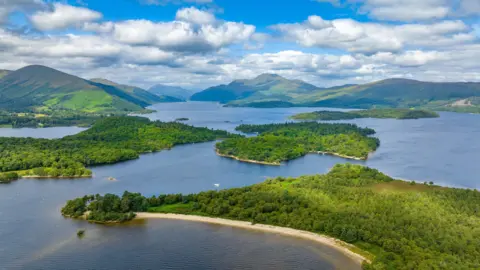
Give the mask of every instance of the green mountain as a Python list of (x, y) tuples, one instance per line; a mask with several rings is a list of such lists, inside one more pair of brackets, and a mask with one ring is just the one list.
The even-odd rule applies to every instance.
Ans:
[(247, 102), (288, 101), (294, 100), (296, 96), (309, 93), (320, 88), (317, 87), (299, 80), (289, 80), (276, 74), (263, 74), (251, 80), (236, 80), (227, 85), (221, 85), (209, 88), (192, 96), (190, 100), (201, 101), (212, 101), (226, 103), (242, 100), (242, 103)]
[(351, 86), (327, 91), (320, 91), (297, 98), (297, 103), (315, 106), (330, 107), (363, 108), (380, 107), (402, 107), (406, 108), (417, 107), (423, 107), (436, 108), (447, 107), (455, 103), (460, 100), (472, 98), (480, 95), (480, 83), (469, 83), (457, 82), (439, 83), (402, 79), (388, 79), (368, 84)]
[(0, 79), (12, 72), (13, 71), (7, 70), (0, 69)]
[(16, 71), (12, 72), (0, 79), (0, 109), (16, 111), (24, 111), (35, 110), (40, 111), (63, 110), (67, 110), (79, 112), (101, 112), (140, 111), (153, 103), (114, 86), (89, 81), (48, 67), (36, 65), (32, 65), (20, 69)]
[(152, 93), (156, 95), (165, 96), (169, 96), (174, 97), (181, 100), (188, 100), (193, 94), (197, 92), (198, 91), (193, 90), (185, 89), (181, 87), (164, 85), (162, 84), (157, 84), (148, 89), (149, 92)]
[(157, 95), (153, 94), (148, 91), (138, 87), (120, 84), (105, 79), (99, 78), (90, 79), (92, 82), (115, 87), (134, 97), (147, 103), (153, 104), (157, 103), (168, 102), (180, 102), (184, 100), (172, 96), (164, 95)]
[(229, 106), (240, 107), (244, 106), (253, 107), (275, 107), (298, 106), (357, 108), (367, 109), (372, 108), (422, 108), (436, 110), (443, 110), (480, 113), (480, 83), (464, 82), (426, 82), (404, 79), (389, 79), (361, 85), (346, 85), (327, 88), (319, 88), (301, 81), (291, 81), (277, 75), (264, 74), (253, 80), (247, 80), (235, 81), (228, 85), (222, 85), (209, 88), (193, 96), (192, 99), (202, 101), (215, 101), (225, 103)]

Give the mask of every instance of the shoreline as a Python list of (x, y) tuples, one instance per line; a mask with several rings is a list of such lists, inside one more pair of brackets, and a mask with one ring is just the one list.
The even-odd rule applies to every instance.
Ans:
[(189, 221), (207, 223), (235, 227), (240, 228), (280, 234), (285, 236), (296, 237), (312, 241), (335, 249), (341, 252), (345, 255), (349, 257), (360, 265), (365, 261), (369, 263), (371, 261), (359, 254), (352, 251), (347, 247), (354, 247), (354, 246), (340, 240), (327, 236), (318, 234), (311, 232), (293, 229), (292, 228), (261, 224), (252, 224), (252, 222), (232, 220), (227, 219), (210, 217), (191, 215), (174, 214), (156, 213), (140, 212), (136, 214), (135, 219), (168, 219)]
[(349, 156), (337, 153), (330, 152), (318, 151), (311, 151), (313, 152), (308, 152), (311, 153), (315, 154), (330, 155), (335, 156), (347, 159), (351, 159), (360, 161), (364, 161), (368, 159), (366, 158), (364, 158)]
[(266, 162), (251, 160), (246, 159), (242, 159), (232, 155), (221, 154), (218, 150), (217, 148), (216, 151), (215, 151), (218, 156), (224, 157), (232, 159), (243, 162), (257, 164), (266, 165), (277, 166), (281, 166), (281, 163)]
[[(219, 156), (229, 158), (239, 161), (249, 163), (265, 165), (277, 166), (281, 166), (281, 163), (277, 163), (252, 160), (242, 159), (238, 157), (231, 155), (222, 154), (216, 149), (215, 153)], [(368, 158), (364, 158), (349, 156), (337, 153), (318, 151), (312, 151), (307, 153), (314, 154), (329, 155), (343, 158), (361, 161), (366, 161), (367, 159)], [(291, 160), (288, 160), (284, 162), (287, 162)]]
[(51, 176), (40, 176), (28, 175), (26, 176), (20, 176), (19, 179), (73, 179), (88, 178), (92, 178), (93, 176), (94, 175), (86, 176), (55, 176), (57, 177)]

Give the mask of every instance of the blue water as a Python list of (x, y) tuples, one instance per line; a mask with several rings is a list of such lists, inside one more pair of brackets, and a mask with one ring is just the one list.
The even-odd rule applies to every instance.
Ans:
[[(112, 165), (93, 168), (94, 177), (90, 179), (62, 180), (20, 180), (7, 185), (0, 185), (0, 269), (227, 269), (355, 269), (354, 265), (348, 258), (329, 248), (298, 239), (226, 227), (180, 221), (151, 220), (143, 224), (107, 227), (62, 218), (58, 211), (66, 200), (87, 194), (104, 193), (121, 193), (125, 190), (140, 192), (146, 195), (165, 193), (191, 193), (215, 188), (214, 184), (220, 184), (220, 188), (238, 187), (260, 182), (269, 177), (324, 173), (336, 163), (353, 162), (341, 158), (314, 154), (288, 162), (281, 166), (268, 166), (244, 163), (214, 155), (214, 142), (174, 147), (171, 151), (142, 155), (140, 159)], [(367, 162), (355, 161), (376, 168), (395, 177), (460, 187), (480, 188), (475, 176), (480, 175), (480, 166), (475, 165), (480, 157), (480, 115), (441, 113), (441, 117), (436, 119), (400, 120), (358, 119), (350, 122), (375, 129), (382, 145)], [(174, 103), (154, 106), (157, 112), (148, 117), (167, 121), (182, 117), (190, 118), (189, 124), (233, 131), (236, 126), (243, 123), (261, 123), (284, 122), (290, 114), (316, 110), (311, 108), (264, 109), (242, 108), (224, 108), (214, 103)], [(82, 130), (77, 128), (51, 128), (47, 129), (0, 129), (0, 136), (24, 136), (53, 138), (75, 133)], [(76, 232), (78, 228), (86, 228), (86, 238), (77, 239)], [(119, 181), (109, 181), (107, 177), (114, 177)]]

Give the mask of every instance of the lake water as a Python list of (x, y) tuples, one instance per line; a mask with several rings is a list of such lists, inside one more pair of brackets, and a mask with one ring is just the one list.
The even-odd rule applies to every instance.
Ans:
[[(90, 179), (64, 180), (20, 180), (7, 185), (0, 185), (0, 269), (355, 269), (353, 262), (335, 250), (307, 241), (278, 235), (220, 226), (182, 221), (150, 220), (145, 223), (106, 227), (62, 218), (58, 211), (66, 200), (87, 194), (104, 193), (121, 193), (125, 190), (151, 195), (162, 193), (189, 193), (212, 189), (217, 182), (221, 188), (238, 187), (260, 182), (269, 177), (324, 173), (336, 163), (353, 162), (338, 157), (315, 155), (309, 155), (279, 166), (268, 166), (244, 163), (216, 156), (212, 142), (180, 146), (168, 151), (144, 155), (140, 159), (112, 165), (93, 168), (94, 177)], [(358, 119), (350, 122), (374, 128), (381, 141), (381, 146), (367, 162), (355, 161), (376, 168), (394, 177), (434, 182), (443, 185), (472, 188), (480, 188), (480, 183), (475, 180), (480, 173), (480, 166), (475, 165), (480, 158), (480, 115), (442, 113), (438, 119), (400, 120)], [(167, 121), (182, 117), (189, 117), (189, 124), (233, 131), (236, 126), (243, 123), (259, 123), (284, 122), (290, 114), (316, 110), (312, 108), (263, 109), (243, 108), (224, 108), (214, 103), (176, 103), (172, 104), (160, 104), (153, 107), (158, 111), (148, 117)], [(53, 138), (80, 132), (80, 128), (50, 128), (46, 129), (0, 129), (0, 136), (24, 136)], [(76, 231), (80, 228), (86, 229), (86, 236), (82, 239), (76, 238)], [(108, 181), (108, 177), (117, 178), (116, 182)]]

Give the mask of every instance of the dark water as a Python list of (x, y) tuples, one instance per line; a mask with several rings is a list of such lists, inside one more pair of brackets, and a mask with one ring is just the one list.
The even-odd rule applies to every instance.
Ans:
[[(8, 185), (0, 185), (0, 269), (355, 269), (354, 264), (346, 257), (334, 250), (300, 239), (221, 226), (180, 221), (150, 220), (145, 224), (107, 227), (62, 218), (58, 211), (67, 199), (94, 193), (121, 193), (125, 190), (140, 192), (146, 195), (177, 192), (188, 193), (211, 189), (218, 183), (221, 188), (237, 187), (257, 183), (268, 177), (279, 176), (297, 176), (305, 174), (324, 173), (333, 165), (347, 160), (330, 156), (310, 155), (277, 167), (243, 163), (216, 156), (213, 149), (215, 143), (203, 143), (176, 147), (172, 150), (144, 155), (139, 159), (110, 166), (95, 167), (93, 179), (61, 180), (20, 180)], [(480, 157), (480, 115), (442, 113), (439, 119), (405, 120), (391, 120), (359, 119), (351, 122), (376, 129), (382, 144), (379, 150), (366, 162), (356, 162), (377, 168), (395, 177), (435, 182), (443, 185), (473, 188), (480, 188), (475, 176), (480, 175), (480, 167), (475, 165)], [(282, 122), (293, 113), (315, 110), (310, 108), (276, 109), (225, 108), (209, 103), (162, 104), (155, 107), (158, 112), (150, 116), (154, 119), (171, 120), (181, 117), (191, 118), (188, 124), (230, 130), (242, 123), (259, 123)], [(13, 136), (58, 137), (80, 131), (78, 129), (53, 128), (38, 130), (16, 130), (0, 129), (0, 136)], [(86, 229), (86, 237), (78, 240), (75, 233), (80, 227)], [(108, 177), (117, 178), (117, 182), (107, 181)]]

